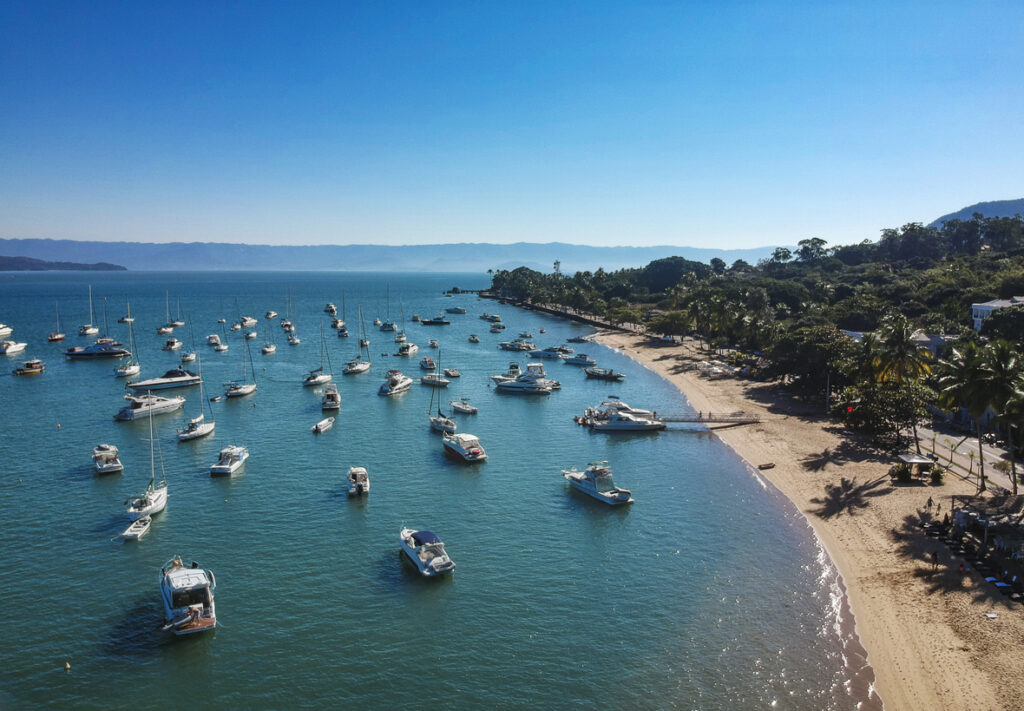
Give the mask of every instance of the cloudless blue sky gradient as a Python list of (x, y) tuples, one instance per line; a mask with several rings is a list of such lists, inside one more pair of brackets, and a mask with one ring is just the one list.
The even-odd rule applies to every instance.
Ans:
[(0, 0), (0, 237), (303, 244), (559, 241), (600, 245), (684, 245), (735, 248), (788, 243), (816, 235), (836, 244), (877, 238), (880, 229), (933, 218), (977, 201), (1024, 197), (1024, 2), (429, 2), (56, 2)]

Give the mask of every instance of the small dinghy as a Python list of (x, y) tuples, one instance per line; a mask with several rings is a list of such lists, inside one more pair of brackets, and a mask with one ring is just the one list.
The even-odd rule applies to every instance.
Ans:
[(121, 535), (125, 540), (138, 540), (148, 532), (151, 524), (151, 516), (144, 516), (133, 521), (130, 525)]
[(370, 488), (370, 483), (366, 469), (362, 467), (351, 467), (348, 473), (348, 496), (358, 496), (369, 492)]
[(456, 378), (461, 377), (461, 373), (457, 369), (453, 368), (448, 368), (443, 371), (445, 376), (449, 378)]
[(316, 424), (312, 427), (312, 431), (314, 434), (318, 434), (328, 430), (332, 428), (335, 421), (335, 417), (329, 417), (322, 420)]

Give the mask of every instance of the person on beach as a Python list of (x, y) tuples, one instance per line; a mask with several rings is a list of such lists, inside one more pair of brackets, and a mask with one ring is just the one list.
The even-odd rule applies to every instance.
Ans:
[(938, 566), (939, 560), (939, 556), (938, 551), (934, 551), (931, 553), (932, 569), (935, 570)]
[(931, 509), (933, 505), (933, 501), (932, 497), (929, 497), (927, 501), (926, 506), (928, 509)]

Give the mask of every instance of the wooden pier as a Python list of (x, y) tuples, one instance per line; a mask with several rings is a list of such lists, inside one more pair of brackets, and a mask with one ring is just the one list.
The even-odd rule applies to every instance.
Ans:
[(702, 413), (695, 415), (674, 415), (672, 416), (660, 415), (656, 417), (664, 422), (679, 423), (710, 424), (727, 424), (731, 425), (756, 424), (760, 422), (760, 417), (754, 414), (738, 412), (728, 414)]

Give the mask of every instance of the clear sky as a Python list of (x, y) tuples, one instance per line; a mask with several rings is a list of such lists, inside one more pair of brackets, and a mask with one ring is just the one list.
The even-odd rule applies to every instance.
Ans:
[(0, 237), (303, 244), (559, 241), (600, 245), (684, 245), (732, 248), (787, 244), (815, 235), (836, 244), (877, 238), (880, 229), (937, 217), (977, 201), (1024, 197), (1024, 2), (725, 2), (477, 1), (349, 2), (59, 2), (0, 0)]

